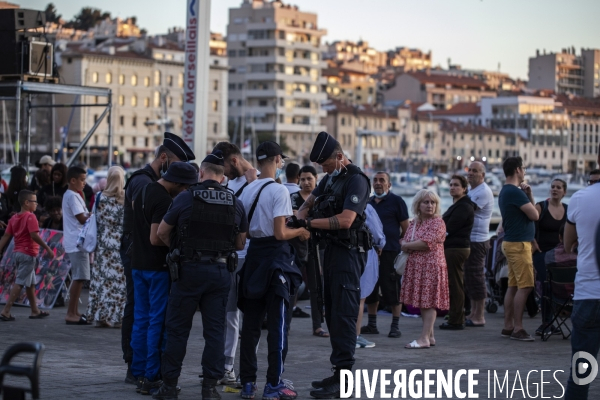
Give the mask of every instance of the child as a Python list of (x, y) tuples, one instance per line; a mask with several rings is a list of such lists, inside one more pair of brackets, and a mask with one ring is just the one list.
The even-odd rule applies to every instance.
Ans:
[(78, 249), (76, 245), (78, 236), (84, 224), (90, 215), (87, 210), (84, 200), (78, 192), (82, 192), (86, 184), (86, 171), (79, 167), (71, 167), (67, 172), (68, 188), (63, 197), (62, 203), (63, 217), (63, 245), (71, 263), (71, 273), (72, 281), (69, 293), (70, 299), (65, 320), (67, 325), (87, 325), (88, 322), (86, 317), (78, 313), (78, 308), (79, 300), (84, 281), (90, 280), (90, 270), (89, 253), (83, 252)]
[(43, 247), (54, 260), (54, 254), (52, 250), (40, 237), (37, 219), (33, 213), (37, 207), (37, 199), (35, 194), (28, 190), (21, 190), (18, 195), (18, 200), (22, 210), (10, 219), (5, 233), (0, 241), (0, 251), (2, 251), (14, 235), (14, 249), (13, 256), (17, 272), (16, 279), (7, 302), (0, 315), (0, 321), (6, 322), (16, 320), (10, 313), (11, 308), (25, 285), (26, 292), (31, 308), (31, 314), (30, 319), (42, 319), (50, 314), (39, 309), (36, 302), (35, 289), (35, 271), (37, 258), (39, 251), (39, 246)]
[(48, 217), (44, 223), (40, 225), (42, 229), (51, 229), (56, 230), (63, 231), (62, 199), (57, 196), (53, 197), (49, 197), (46, 199), (45, 208), (47, 212)]

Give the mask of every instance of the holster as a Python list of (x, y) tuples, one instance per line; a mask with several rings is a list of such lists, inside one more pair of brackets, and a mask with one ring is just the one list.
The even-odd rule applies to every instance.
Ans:
[(179, 266), (180, 257), (180, 253), (179, 249), (175, 249), (171, 252), (166, 255), (166, 261), (168, 266), (171, 279), (172, 282), (176, 282), (179, 278), (179, 271), (180, 265)]
[(236, 252), (232, 252), (227, 258), (227, 270), (232, 273), (236, 271), (238, 263), (238, 255)]

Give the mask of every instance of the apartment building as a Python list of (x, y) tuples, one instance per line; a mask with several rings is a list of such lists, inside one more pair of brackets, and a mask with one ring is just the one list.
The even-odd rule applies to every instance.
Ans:
[(397, 70), (403, 72), (424, 70), (432, 67), (432, 55), (431, 51), (426, 53), (420, 49), (404, 47), (398, 47), (395, 49), (387, 52), (387, 65)]
[[(115, 161), (127, 165), (140, 166), (152, 159), (154, 150), (161, 141), (165, 129), (181, 135), (182, 123), (182, 110), (184, 98), (184, 49), (177, 43), (168, 41), (161, 37), (147, 39), (108, 39), (99, 45), (75, 43), (57, 49), (61, 82), (74, 85), (109, 87), (112, 92), (112, 115), (113, 139)], [(211, 55), (209, 79), (209, 111), (207, 128), (209, 147), (219, 141), (228, 139), (227, 126), (227, 93), (228, 67), (226, 57)], [(71, 121), (68, 133), (68, 141), (73, 146), (78, 144), (98, 118), (102, 110), (99, 106), (58, 110), (58, 125), (65, 127)], [(82, 155), (88, 159), (91, 167), (106, 162), (108, 122), (105, 118), (91, 139), (87, 151)], [(82, 104), (104, 104), (107, 99), (88, 96), (77, 100), (70, 96), (62, 96), (65, 102), (76, 101)]]
[(227, 29), (227, 44), (230, 69), (229, 78), (229, 118), (235, 121), (239, 131), (244, 132), (249, 128), (255, 138), (254, 142), (270, 139), (280, 142), (292, 158), (300, 162), (307, 162), (316, 133), (326, 128), (321, 124), (321, 118), (327, 116), (320, 104), (327, 98), (324, 89), (326, 81), (322, 76), (322, 71), (326, 64), (321, 58), (321, 53), (325, 50), (320, 40), (327, 32), (318, 26), (316, 13), (299, 11), (298, 7), (284, 4), (280, 1), (244, 0), (240, 7), (229, 9), (229, 23)]
[(600, 49), (582, 49), (578, 56), (574, 47), (569, 49), (564, 49), (559, 53), (552, 53), (546, 54), (545, 49), (541, 55), (539, 50), (535, 51), (537, 56), (529, 58), (528, 87), (532, 89), (549, 89), (558, 94), (570, 94), (592, 98), (600, 96)]
[(350, 69), (346, 69), (339, 67), (327, 68), (322, 71), (322, 75), (326, 80), (326, 90), (328, 97), (348, 103), (355, 104), (368, 104), (372, 105), (376, 103), (377, 99), (377, 81), (365, 73)]
[(335, 61), (341, 68), (357, 70), (368, 74), (372, 74), (377, 72), (379, 68), (387, 65), (387, 53), (378, 51), (370, 46), (366, 41), (361, 40), (357, 42), (349, 41), (336, 41), (327, 45), (327, 50), (324, 56), (327, 59)]
[(383, 93), (384, 97), (386, 103), (393, 102), (402, 102), (408, 100), (414, 103), (429, 103), (437, 109), (447, 109), (452, 107), (452, 105), (463, 102), (470, 102), (474, 103), (479, 101), (483, 98), (491, 98), (496, 97), (496, 92), (492, 90), (487, 84), (476, 78), (451, 75), (434, 74), (427, 71), (420, 71), (418, 72), (408, 72), (397, 76), (395, 80), (394, 85)]

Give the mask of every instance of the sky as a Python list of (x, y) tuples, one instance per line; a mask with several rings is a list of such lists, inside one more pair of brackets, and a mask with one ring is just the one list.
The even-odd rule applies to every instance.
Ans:
[[(447, 68), (449, 57), (452, 63), (471, 69), (501, 70), (515, 78), (527, 79), (528, 58), (536, 55), (536, 49), (556, 52), (573, 45), (579, 54), (581, 48), (600, 48), (600, 0), (465, 0), (295, 0), (288, 3), (298, 5), (301, 11), (318, 13), (318, 26), (328, 31), (323, 41), (348, 40), (364, 40), (377, 50), (384, 51), (402, 46), (432, 51), (433, 64)], [(60, 15), (69, 20), (84, 6), (98, 8), (120, 17), (137, 16), (138, 24), (152, 34), (166, 33), (168, 27), (185, 27), (186, 0), (52, 0)], [(213, 0), (211, 6), (211, 31), (225, 34), (228, 21), (228, 9), (240, 5), (243, 0)], [(44, 9), (49, 0), (10, 0), (24, 8)]]

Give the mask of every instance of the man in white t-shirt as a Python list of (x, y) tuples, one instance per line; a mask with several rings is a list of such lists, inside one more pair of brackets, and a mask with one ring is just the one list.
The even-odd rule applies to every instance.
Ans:
[(489, 227), (494, 205), (493, 192), (485, 182), (485, 164), (475, 161), (470, 164), (467, 177), (471, 188), (468, 192), (468, 196), (476, 205), (474, 222), (470, 238), (470, 254), (464, 265), (464, 273), (465, 291), (471, 302), (471, 313), (466, 318), (465, 327), (481, 327), (485, 326), (484, 305), (487, 294), (485, 279), (485, 261), (489, 245)]
[[(577, 247), (577, 273), (575, 279), (575, 284), (571, 319), (573, 328), (571, 338), (572, 356), (578, 355), (572, 362), (572, 368), (569, 377), (565, 394), (565, 400), (587, 399), (590, 383), (586, 378), (581, 376), (580, 371), (592, 370), (588, 368), (581, 369), (582, 363), (589, 363), (597, 358), (600, 346), (600, 267), (596, 258), (595, 237), (596, 231), (600, 225), (600, 214), (597, 210), (600, 197), (600, 183), (597, 183), (577, 192), (570, 198), (564, 235), (564, 247), (567, 252), (573, 252)], [(593, 359), (586, 358), (580, 353), (589, 353)], [(600, 165), (600, 148), (599, 146), (598, 162)]]
[(241, 398), (253, 399), (257, 391), (256, 381), (258, 368), (256, 350), (260, 338), (263, 315), (267, 315), (268, 341), (268, 366), (263, 398), (278, 398), (295, 399), (297, 395), (291, 386), (281, 377), (287, 352), (287, 314), (289, 310), (289, 300), (301, 282), (302, 277), (299, 269), (294, 263), (294, 258), (288, 240), (298, 237), (302, 240), (307, 240), (311, 235), (305, 228), (293, 229), (286, 227), (286, 219), (293, 215), (289, 191), (283, 186), (274, 181), (281, 175), (284, 156), (279, 145), (271, 141), (261, 143), (256, 150), (258, 165), (261, 170), (260, 178), (248, 185), (240, 197), (248, 216), (250, 243), (243, 268), (239, 272), (238, 306), (244, 314), (240, 355), (240, 375), (242, 386)]
[(81, 315), (78, 311), (79, 300), (84, 281), (90, 280), (90, 272), (89, 253), (84, 252), (79, 250), (76, 245), (78, 236), (84, 224), (90, 216), (83, 199), (80, 193), (82, 193), (86, 183), (86, 171), (79, 167), (70, 167), (67, 173), (68, 188), (63, 197), (62, 207), (63, 213), (63, 244), (65, 251), (68, 255), (71, 265), (71, 278), (72, 280), (69, 293), (69, 302), (65, 320), (67, 325), (88, 325), (87, 316)]
[[(228, 180), (226, 187), (234, 193), (239, 198), (249, 184), (257, 179), (260, 174), (242, 155), (240, 150), (235, 144), (227, 142), (219, 142), (214, 149), (222, 152), (224, 160), (224, 172)], [(239, 322), (240, 314), (237, 305), (237, 282), (233, 273), (232, 281), (226, 307), (227, 313), (227, 317), (225, 345), (225, 374), (223, 378), (219, 380), (219, 384), (236, 384), (236, 376), (234, 370), (234, 360), (238, 344), (239, 332)], [(244, 250), (237, 251), (238, 257), (238, 263), (237, 272), (243, 267), (249, 243), (247, 239)]]

